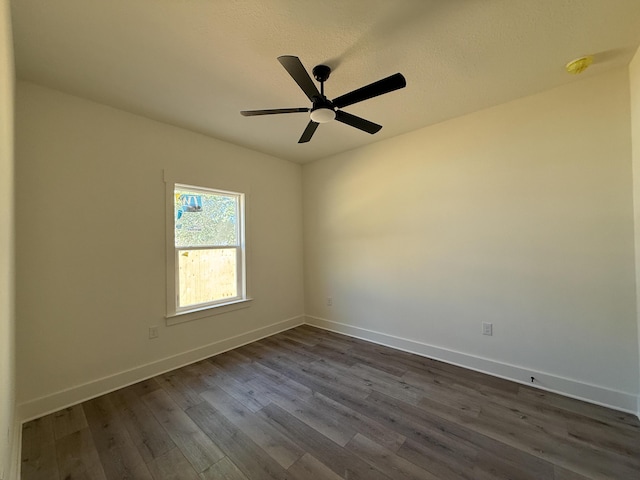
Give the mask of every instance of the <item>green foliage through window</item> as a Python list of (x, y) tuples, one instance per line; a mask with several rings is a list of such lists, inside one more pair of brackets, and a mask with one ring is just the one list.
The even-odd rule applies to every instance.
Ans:
[(179, 248), (190, 247), (217, 246), (239, 245), (239, 231), (238, 226), (239, 210), (239, 196), (231, 194), (214, 193), (203, 190), (175, 185), (175, 246)]

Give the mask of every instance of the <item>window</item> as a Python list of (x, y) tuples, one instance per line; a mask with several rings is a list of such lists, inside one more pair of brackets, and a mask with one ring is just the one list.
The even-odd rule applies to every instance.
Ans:
[(170, 316), (246, 301), (244, 222), (244, 195), (240, 193), (179, 184), (173, 184), (173, 288), (168, 289), (174, 299), (169, 304)]

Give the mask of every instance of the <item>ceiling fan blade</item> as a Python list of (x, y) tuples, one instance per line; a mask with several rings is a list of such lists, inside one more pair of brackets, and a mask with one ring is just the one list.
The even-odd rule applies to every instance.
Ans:
[(311, 101), (314, 101), (314, 97), (320, 97), (320, 93), (315, 84), (302, 64), (298, 57), (285, 55), (278, 57), (278, 60), (291, 76)]
[(341, 108), (399, 89), (406, 87), (406, 80), (402, 74), (398, 73), (390, 76), (360, 88), (336, 98), (332, 102), (336, 107)]
[(273, 115), (271, 114), (299, 113), (297, 112), (309, 112), (310, 108), (299, 107), (301, 108), (292, 108), (274, 109), (260, 110), (240, 111), (241, 115), (246, 116)]
[(382, 127), (382, 126), (374, 123), (362, 118), (348, 113), (340, 110), (336, 111), (336, 120), (371, 134), (377, 133)]
[(317, 128), (320, 124), (313, 121), (310, 121), (304, 131), (298, 142), (299, 143), (305, 143), (310, 141)]

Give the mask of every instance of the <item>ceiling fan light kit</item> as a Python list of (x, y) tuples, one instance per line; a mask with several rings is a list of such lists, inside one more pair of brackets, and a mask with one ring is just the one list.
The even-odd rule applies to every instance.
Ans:
[(326, 123), (335, 119), (336, 117), (336, 113), (333, 109), (325, 107), (321, 107), (311, 111), (310, 116), (311, 120), (318, 123)]
[(406, 81), (403, 75), (398, 73), (382, 79), (331, 100), (324, 95), (324, 83), (329, 77), (332, 69), (326, 65), (316, 65), (312, 71), (313, 76), (320, 84), (320, 92), (297, 56), (278, 56), (278, 60), (302, 90), (312, 103), (312, 107), (241, 111), (242, 116), (255, 116), (291, 113), (310, 112), (310, 120), (298, 142), (303, 143), (310, 141), (320, 123), (325, 123), (335, 120), (371, 134), (378, 132), (382, 126), (340, 110), (341, 108), (406, 87)]

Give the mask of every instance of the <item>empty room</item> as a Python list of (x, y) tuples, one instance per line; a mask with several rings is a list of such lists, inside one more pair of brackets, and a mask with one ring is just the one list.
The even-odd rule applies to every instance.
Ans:
[(638, 480), (640, 473), (640, 4), (637, 0), (27, 0), (0, 1), (0, 480), (208, 480), (377, 480)]

